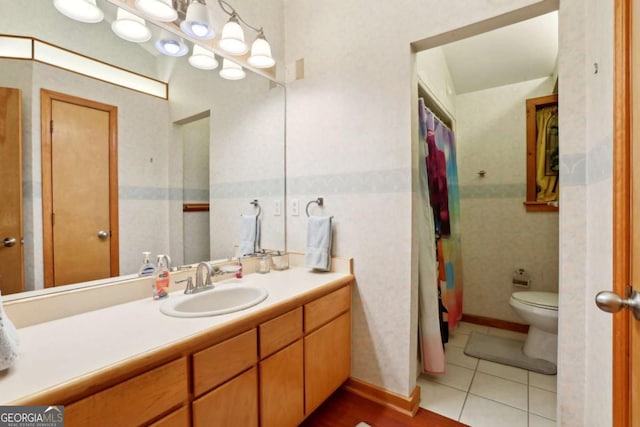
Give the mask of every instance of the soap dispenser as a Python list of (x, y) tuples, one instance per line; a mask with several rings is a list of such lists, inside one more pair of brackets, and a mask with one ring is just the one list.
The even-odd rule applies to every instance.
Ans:
[(145, 276), (150, 276), (154, 274), (155, 270), (155, 266), (151, 263), (150, 258), (151, 252), (150, 252), (144, 251), (146, 252), (142, 252), (143, 256), (143, 262), (138, 272), (138, 276), (142, 277)]
[(167, 264), (167, 258), (163, 255), (157, 255), (156, 268), (153, 278), (152, 285), (152, 295), (154, 299), (158, 299), (163, 298), (168, 296), (168, 290), (170, 282), (170, 275), (169, 270)]

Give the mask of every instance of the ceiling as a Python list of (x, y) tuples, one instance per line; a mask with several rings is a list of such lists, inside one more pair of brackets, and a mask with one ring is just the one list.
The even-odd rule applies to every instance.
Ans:
[(558, 51), (558, 12), (553, 12), (535, 18), (442, 46), (442, 47), (457, 94), (465, 93), (553, 75), (556, 67)]

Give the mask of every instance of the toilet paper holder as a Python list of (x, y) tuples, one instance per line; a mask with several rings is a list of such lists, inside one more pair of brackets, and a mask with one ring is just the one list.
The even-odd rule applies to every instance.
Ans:
[(529, 273), (522, 268), (518, 268), (513, 272), (512, 283), (515, 286), (520, 287), (524, 287), (528, 288), (531, 284), (531, 279)]

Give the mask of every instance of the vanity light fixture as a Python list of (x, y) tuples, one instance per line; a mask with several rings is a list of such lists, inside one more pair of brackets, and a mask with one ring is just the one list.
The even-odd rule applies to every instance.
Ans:
[(114, 33), (123, 39), (132, 42), (140, 43), (148, 41), (151, 37), (151, 32), (145, 23), (145, 20), (123, 9), (119, 8), (117, 10), (117, 19), (111, 23), (111, 27)]
[(189, 62), (193, 67), (204, 70), (212, 70), (218, 67), (218, 62), (215, 57), (214, 53), (198, 45), (193, 45), (192, 55), (188, 59)]
[(248, 59), (248, 63), (253, 66), (257, 68), (269, 68), (275, 65), (275, 61), (272, 56), (270, 46), (265, 37), (261, 28), (257, 36), (251, 47), (251, 54)]
[(173, 22), (178, 18), (178, 14), (172, 4), (172, 0), (135, 0), (135, 7), (149, 17), (155, 20), (163, 22)]
[(240, 80), (245, 78), (246, 74), (242, 67), (234, 62), (225, 58), (223, 61), (223, 66), (219, 73), (220, 77), (229, 80)]
[(54, 0), (54, 5), (57, 10), (64, 15), (76, 21), (87, 23), (97, 23), (102, 21), (104, 17), (104, 13), (96, 4), (96, 0)]
[(177, 57), (186, 55), (188, 52), (188, 48), (182, 39), (175, 36), (164, 30), (161, 35), (155, 42), (155, 46), (158, 51), (163, 54), (168, 56)]
[(200, 2), (200, 0), (192, 0), (187, 8), (186, 17), (180, 24), (180, 27), (185, 34), (198, 39), (210, 39), (214, 38), (216, 34), (209, 22), (208, 11), (206, 4)]
[(237, 15), (234, 10), (228, 21), (224, 26), (222, 32), (221, 39), (219, 42), (219, 47), (231, 55), (244, 55), (248, 50), (247, 46), (244, 40), (244, 32), (239, 23)]
[(223, 28), (221, 37), (218, 46), (226, 52), (232, 55), (243, 55), (249, 50), (245, 41), (244, 32), (240, 24), (241, 23), (257, 33), (257, 36), (251, 47), (251, 55), (248, 60), (249, 64), (257, 68), (269, 68), (276, 64), (271, 53), (271, 47), (267, 41), (262, 28), (259, 29), (250, 25), (238, 15), (237, 11), (228, 3), (224, 0), (218, 0), (219, 6), (230, 18)]

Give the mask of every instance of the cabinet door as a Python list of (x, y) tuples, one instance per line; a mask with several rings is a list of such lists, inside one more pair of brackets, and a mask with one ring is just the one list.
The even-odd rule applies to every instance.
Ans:
[(261, 362), (260, 369), (261, 427), (293, 427), (298, 425), (304, 417), (303, 408), (304, 389), (303, 370), (303, 347), (302, 340), (299, 340)]
[(305, 414), (309, 414), (314, 410), (336, 390), (350, 376), (350, 346), (351, 342), (350, 331), (350, 312), (347, 312), (304, 338), (305, 398)]
[(194, 427), (228, 427), (233, 426), (258, 427), (258, 395), (257, 368), (254, 367), (194, 401), (192, 405)]

